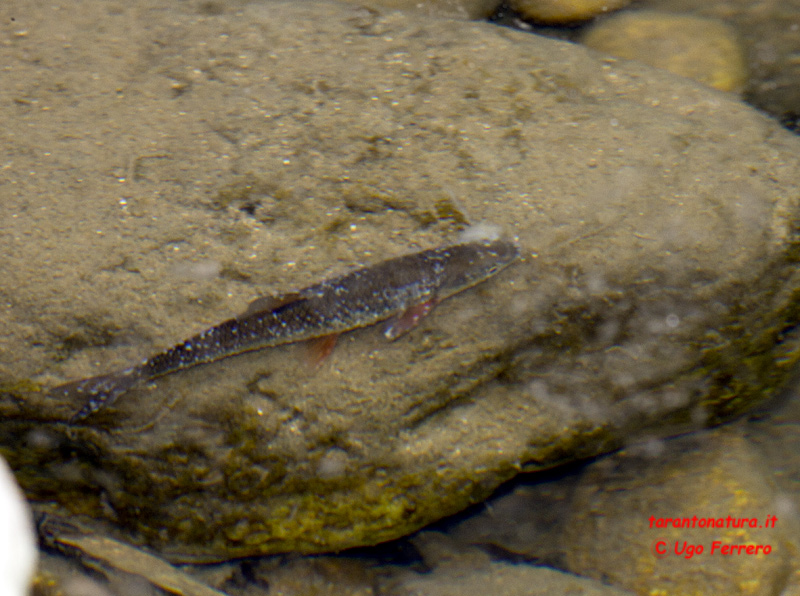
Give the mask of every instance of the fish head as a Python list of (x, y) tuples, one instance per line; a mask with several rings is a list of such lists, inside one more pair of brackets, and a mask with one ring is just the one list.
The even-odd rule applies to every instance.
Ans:
[(442, 268), (439, 290), (439, 297), (443, 298), (477, 284), (494, 275), (511, 264), (520, 256), (519, 247), (513, 242), (505, 240), (471, 242), (453, 246), (449, 253), (449, 261), (446, 267)]

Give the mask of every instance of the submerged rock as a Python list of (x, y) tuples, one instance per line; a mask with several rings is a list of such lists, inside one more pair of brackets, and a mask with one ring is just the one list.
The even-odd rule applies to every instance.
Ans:
[(737, 429), (723, 429), (679, 438), (661, 445), (667, 452), (657, 455), (621, 452), (591, 465), (581, 479), (573, 503), (573, 513), (565, 520), (563, 546), (568, 569), (577, 574), (606, 581), (639, 594), (663, 592), (680, 593), (772, 594), (784, 590), (797, 552), (796, 519), (780, 506), (787, 498), (779, 493), (766, 472), (769, 466)]
[(723, 91), (741, 92), (747, 82), (748, 74), (746, 57), (734, 30), (721, 21), (694, 16), (654, 11), (633, 11), (616, 15), (591, 26), (581, 38), (581, 42), (587, 46), (619, 58), (634, 59), (704, 83)]
[[(717, 424), (777, 392), (798, 358), (798, 200), (800, 196), (800, 141), (741, 103), (691, 82), (638, 65), (602, 60), (583, 48), (481, 24), (448, 25), (332, 4), (258, 3), (229, 12), (200, 3), (177, 6), (143, 2), (112, 10), (87, 1), (70, 20), (43, 9), (0, 49), (10, 81), (0, 89), (4, 122), (0, 184), (4, 263), (4, 332), (0, 345), (0, 444), (26, 491), (49, 515), (67, 514), (74, 526), (154, 548), (173, 561), (205, 561), (287, 551), (322, 552), (392, 539), (477, 502), (514, 474), (608, 451), (634, 435)], [(252, 297), (300, 288), (347, 269), (449, 241), (468, 224), (493, 224), (519, 240), (525, 258), (485, 283), (443, 302), (417, 329), (391, 344), (373, 327), (346, 334), (320, 369), (309, 370), (302, 344), (248, 354), (161, 378), (77, 426), (66, 422), (81, 404), (56, 400), (44, 391), (58, 383), (126, 366), (242, 311)], [(176, 279), (175, 271), (193, 271), (198, 263), (213, 263), (212, 274)]]

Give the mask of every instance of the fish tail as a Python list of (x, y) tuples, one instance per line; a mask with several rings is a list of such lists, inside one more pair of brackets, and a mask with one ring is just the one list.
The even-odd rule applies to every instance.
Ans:
[(84, 400), (84, 404), (70, 419), (70, 423), (80, 422), (104, 407), (110, 405), (120, 396), (132, 388), (144, 375), (139, 367), (133, 367), (124, 370), (79, 380), (64, 384), (54, 388), (50, 393), (59, 397), (77, 401)]

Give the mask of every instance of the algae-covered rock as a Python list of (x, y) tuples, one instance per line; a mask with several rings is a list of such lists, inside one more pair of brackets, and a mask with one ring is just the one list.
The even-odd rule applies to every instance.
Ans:
[[(722, 94), (644, 66), (603, 61), (585, 49), (483, 24), (430, 22), (332, 4), (254, 3), (230, 11), (204, 3), (172, 5), (143, 1), (123, 7), (85, 1), (69, 17), (23, 3), (0, 51), (7, 70), (1, 92), (0, 218), (3, 222), (3, 335), (0, 339), (0, 445), (38, 509), (125, 541), (150, 545), (172, 561), (200, 561), (287, 551), (321, 552), (395, 538), (482, 499), (521, 469), (540, 469), (621, 446), (631, 433), (715, 424), (776, 393), (797, 359), (799, 141), (756, 112)], [(310, 370), (303, 344), (251, 353), (162, 378), (122, 396), (114, 406), (74, 426), (66, 422), (81, 404), (50, 397), (45, 390), (65, 381), (124, 367), (242, 311), (255, 296), (300, 288), (359, 265), (452, 241), (467, 224), (491, 224), (518, 239), (524, 258), (485, 283), (443, 302), (417, 329), (390, 344), (375, 327), (349, 332), (319, 369)]]

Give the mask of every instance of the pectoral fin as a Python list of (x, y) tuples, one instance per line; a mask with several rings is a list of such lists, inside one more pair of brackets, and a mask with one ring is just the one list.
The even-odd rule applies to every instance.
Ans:
[(310, 340), (308, 341), (307, 350), (307, 359), (309, 366), (313, 369), (317, 369), (331, 354), (337, 342), (339, 334), (330, 334)]
[(430, 300), (411, 307), (396, 317), (390, 320), (384, 331), (384, 335), (389, 341), (393, 341), (413, 329), (434, 307), (438, 303), (434, 300)]

